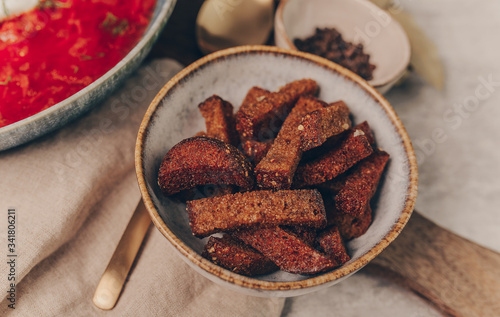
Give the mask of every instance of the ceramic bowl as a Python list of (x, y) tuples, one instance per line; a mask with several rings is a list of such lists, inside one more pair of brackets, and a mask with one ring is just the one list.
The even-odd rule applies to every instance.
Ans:
[[(162, 88), (149, 107), (140, 127), (136, 147), (136, 171), (142, 196), (154, 224), (169, 241), (182, 258), (199, 273), (215, 282), (251, 295), (288, 297), (307, 293), (337, 283), (363, 267), (397, 237), (409, 218), (414, 206), (417, 190), (417, 164), (410, 140), (401, 122), (390, 105), (379, 92), (358, 77), (338, 65), (311, 54), (268, 46), (243, 46), (213, 53), (188, 66), (174, 77)], [(162, 158), (174, 144), (205, 129), (204, 120), (198, 110), (198, 104), (215, 93), (238, 108), (248, 90), (255, 85), (274, 91), (286, 83), (303, 78), (311, 78), (317, 81), (320, 87), (319, 97), (329, 102), (341, 99), (349, 106), (356, 122), (368, 120), (375, 133), (379, 146), (391, 154), (391, 159), (373, 205), (373, 223), (366, 234), (349, 242), (347, 246), (352, 259), (336, 270), (314, 276), (306, 276), (286, 273), (281, 271), (271, 274), (252, 278), (236, 274), (220, 267), (201, 257), (201, 253), (207, 238), (200, 240), (192, 235), (189, 224), (185, 204), (176, 202), (163, 196), (157, 183), (158, 171)]]
[(294, 38), (304, 39), (314, 34), (316, 28), (335, 27), (342, 35), (344, 40), (355, 43), (363, 43), (364, 51), (370, 55), (370, 62), (376, 66), (372, 79), (367, 81), (382, 93), (387, 92), (405, 73), (410, 62), (411, 48), (408, 38), (401, 25), (386, 12), (367, 0), (352, 0), (348, 1), (342, 0), (282, 0), (276, 12), (275, 19), (275, 42), (277, 46), (292, 49), (297, 49), (293, 43)]
[(121, 61), (99, 78), (83, 89), (62, 101), (38, 113), (27, 118), (0, 128), (0, 151), (14, 147), (27, 142), (55, 130), (82, 115), (96, 105), (106, 97), (117, 87), (137, 68), (147, 55), (162, 30), (175, 6), (176, 0), (157, 0), (155, 9), (149, 25), (147, 29), (140, 40)]

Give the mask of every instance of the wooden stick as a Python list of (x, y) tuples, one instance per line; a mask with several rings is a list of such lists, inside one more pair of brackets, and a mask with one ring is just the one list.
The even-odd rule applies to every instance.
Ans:
[(500, 316), (500, 254), (458, 236), (438, 226), (425, 218), (416, 211), (399, 237), (365, 268), (370, 272), (383, 275), (406, 287), (411, 289), (421, 296), (431, 301), (440, 311), (449, 316), (466, 316), (495, 317)]

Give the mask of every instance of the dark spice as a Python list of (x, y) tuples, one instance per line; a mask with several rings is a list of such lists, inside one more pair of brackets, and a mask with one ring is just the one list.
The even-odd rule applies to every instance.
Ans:
[(344, 41), (340, 33), (334, 28), (316, 28), (315, 34), (303, 40), (296, 38), (294, 41), (295, 46), (300, 50), (320, 56), (330, 60), (354, 72), (366, 80), (369, 80), (373, 78), (372, 73), (376, 66), (369, 63), (370, 55), (363, 53), (363, 44), (355, 44)]

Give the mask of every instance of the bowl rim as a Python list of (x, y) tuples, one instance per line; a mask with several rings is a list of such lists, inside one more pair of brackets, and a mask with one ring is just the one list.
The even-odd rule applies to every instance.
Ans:
[[(368, 81), (372, 86), (379, 88), (390, 84), (400, 79), (405, 73), (410, 63), (411, 57), (411, 45), (408, 36), (403, 28), (400, 23), (384, 10), (373, 3), (367, 0), (355, 0), (359, 3), (371, 10), (378, 11), (382, 11), (387, 13), (391, 20), (397, 28), (401, 31), (405, 38), (404, 45), (407, 49), (407, 52), (404, 57), (404, 67), (400, 71), (396, 73), (391, 77), (386, 79), (379, 82), (372, 79)], [(281, 36), (287, 44), (289, 48), (298, 51), (298, 49), (293, 43), (290, 39), (286, 30), (284, 21), (283, 17), (283, 13), (285, 5), (292, 0), (281, 0), (276, 10), (275, 17), (275, 21), (274, 26), (275, 36)]]
[[(136, 174), (140, 190), (144, 203), (153, 222), (160, 232), (170, 241), (172, 245), (193, 263), (209, 273), (229, 283), (248, 288), (263, 290), (282, 290), (301, 289), (319, 285), (330, 282), (353, 273), (360, 269), (386, 248), (399, 234), (410, 218), (416, 201), (418, 176), (416, 159), (410, 139), (402, 123), (389, 103), (377, 90), (362, 79), (348, 70), (332, 62), (312, 54), (276, 47), (256, 45), (250, 45), (231, 48), (219, 51), (206, 56), (189, 65), (168, 81), (155, 97), (148, 108), (139, 129), (135, 151), (135, 162)], [(253, 54), (267, 54), (296, 57), (310, 61), (318, 65), (336, 72), (357, 84), (369, 94), (381, 107), (386, 113), (402, 140), (408, 161), (409, 169), (409, 183), (405, 203), (398, 220), (384, 237), (372, 248), (358, 259), (337, 269), (299, 281), (283, 282), (264, 281), (241, 275), (222, 268), (203, 258), (176, 236), (166, 225), (156, 209), (148, 191), (144, 175), (143, 160), (144, 141), (147, 136), (150, 122), (162, 100), (172, 88), (185, 78), (205, 65), (232, 55)]]

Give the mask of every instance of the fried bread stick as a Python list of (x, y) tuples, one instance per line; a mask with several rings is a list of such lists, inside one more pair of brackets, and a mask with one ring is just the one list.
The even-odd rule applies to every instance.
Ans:
[(316, 246), (316, 244), (317, 230), (314, 228), (310, 228), (298, 226), (281, 226), (281, 228), (288, 232), (293, 234), (299, 238), (303, 241), (314, 247)]
[(281, 270), (292, 273), (303, 274), (314, 274), (324, 272), (334, 268), (336, 264), (330, 257), (320, 252), (293, 234), (279, 227), (268, 228), (249, 230), (242, 230), (232, 233), (235, 237), (250, 245), (279, 266)]
[(375, 138), (370, 126), (367, 121), (365, 121), (355, 126), (354, 129), (358, 129), (363, 131), (369, 142), (372, 146), (375, 145)]
[(351, 123), (349, 116), (350, 111), (343, 101), (338, 101), (327, 107), (311, 112), (304, 117), (298, 127), (302, 143), (301, 145), (302, 151), (306, 151), (321, 145), (329, 138), (345, 131), (351, 127)]
[(327, 219), (327, 226), (331, 226), (333, 225), (337, 226), (342, 237), (347, 240), (361, 236), (367, 231), (371, 223), (372, 212), (369, 203), (367, 206), (365, 211), (359, 216), (354, 216), (340, 212), (335, 205), (335, 197), (345, 185), (348, 175), (342, 174), (344, 175), (327, 182), (317, 185), (317, 187), (321, 194), (324, 202)]
[(214, 263), (236, 273), (249, 276), (267, 274), (278, 270), (276, 264), (253, 248), (233, 238), (229, 235), (225, 234), (222, 238), (210, 237), (202, 252), (202, 256)]
[(241, 152), (231, 145), (216, 139), (204, 137), (193, 137), (184, 140), (172, 147), (164, 157), (160, 166), (158, 178), (158, 183), (163, 194), (167, 196), (177, 193), (183, 190), (192, 188), (198, 185), (215, 184), (234, 185), (247, 190), (251, 189), (254, 183), (253, 178), (252, 169), (249, 163)]
[(280, 225), (298, 225), (308, 227), (320, 228), (325, 226), (326, 222), (325, 210), (321, 196), (317, 190), (285, 190), (281, 191), (255, 191), (202, 199), (187, 202), (187, 210), (192, 233), (198, 237), (204, 237), (217, 232), (227, 232), (242, 228), (261, 227), (270, 227)]
[(263, 94), (264, 98), (254, 98), (258, 101), (252, 104), (253, 97), (247, 97), (239, 109), (236, 114), (236, 128), (240, 136), (241, 141), (256, 139), (256, 140), (261, 141), (278, 131), (279, 127), (276, 123), (284, 120), (300, 96), (307, 95), (313, 95), (317, 93), (318, 89), (317, 83), (313, 80), (309, 79), (302, 79), (290, 83), (281, 88), (278, 92), (269, 93), (268, 95)]
[(336, 225), (335, 218), (338, 212), (335, 206), (335, 197), (338, 193), (345, 183), (345, 177), (340, 176), (332, 180), (315, 186), (321, 194), (324, 202), (326, 215), (327, 219), (327, 226)]
[(377, 151), (357, 165), (355, 170), (347, 177), (345, 184), (335, 198), (335, 203), (336, 207), (340, 212), (354, 216), (359, 216), (366, 209), (369, 204), (370, 200), (376, 191), (382, 173), (389, 158), (389, 154), (383, 151)]
[(321, 248), (326, 254), (330, 255), (336, 263), (336, 266), (340, 266), (350, 260), (350, 258), (347, 252), (343, 241), (337, 226), (331, 226), (324, 229), (318, 233), (317, 241)]
[(346, 136), (337, 147), (329, 151), (315, 160), (308, 162), (303, 165), (298, 167), (294, 179), (294, 186), (298, 188), (319, 184), (325, 182), (334, 178), (346, 171), (359, 161), (373, 153), (373, 150), (364, 132), (358, 129), (351, 129)]
[[(358, 216), (354, 216), (340, 212), (336, 209), (333, 213), (333, 223), (335, 223), (339, 230), (342, 237), (346, 240), (348, 240), (359, 237), (366, 233), (371, 224), (372, 218), (372, 211), (370, 205), (368, 204), (363, 212)], [(332, 215), (329, 212), (328, 216)]]
[[(333, 136), (328, 138), (324, 143), (319, 146), (306, 151), (304, 151), (301, 161), (298, 166), (303, 165), (321, 156), (335, 148), (338, 147), (339, 143), (344, 139), (346, 134), (348, 131)], [(365, 121), (351, 128), (355, 130), (360, 130), (364, 133), (367, 138), (368, 142), (373, 146), (375, 142), (374, 136), (368, 123)]]
[(233, 113), (233, 106), (228, 102), (216, 95), (213, 95), (198, 105), (198, 107), (202, 115), (205, 119), (206, 129), (206, 136), (218, 139), (222, 141), (237, 146), (238, 141)]
[(265, 98), (271, 94), (271, 92), (267, 90), (257, 86), (253, 86), (247, 93), (241, 105), (242, 108), (251, 107), (258, 102), (262, 101)]
[(255, 172), (257, 184), (260, 188), (273, 189), (289, 189), (292, 183), (294, 174), (296, 170), (302, 154), (301, 145), (301, 141), (298, 129), (302, 119), (305, 115), (311, 112), (329, 106), (326, 103), (312, 96), (303, 96), (298, 101), (285, 121), (278, 135), (266, 155), (255, 168)]
[(271, 142), (263, 142), (252, 140), (247, 140), (249, 141), (245, 141), (242, 145), (243, 152), (251, 162), (255, 165), (257, 165), (266, 155), (270, 148), (271, 148), (272, 144)]

